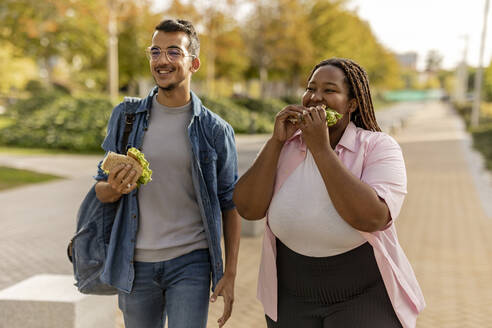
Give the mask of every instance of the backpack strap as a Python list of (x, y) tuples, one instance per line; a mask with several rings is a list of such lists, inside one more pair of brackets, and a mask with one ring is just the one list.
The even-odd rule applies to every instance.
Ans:
[(132, 129), (135, 118), (135, 113), (125, 113), (125, 124), (122, 142), (120, 152), (122, 154), (126, 154), (128, 143), (128, 139)]
[(120, 153), (125, 154), (127, 153), (128, 141), (129, 136), (132, 130), (136, 115), (135, 112), (142, 98), (132, 97), (124, 97), (125, 109), (125, 124), (121, 146)]

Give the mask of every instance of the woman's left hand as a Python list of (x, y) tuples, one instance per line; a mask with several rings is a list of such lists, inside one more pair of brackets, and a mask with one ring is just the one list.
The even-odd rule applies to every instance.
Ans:
[(317, 107), (311, 107), (306, 109), (307, 113), (303, 115), (303, 120), (300, 126), (302, 133), (303, 139), (312, 154), (318, 153), (319, 152), (331, 148), (329, 134), (329, 129), (326, 123), (326, 113), (324, 109), (319, 106)]

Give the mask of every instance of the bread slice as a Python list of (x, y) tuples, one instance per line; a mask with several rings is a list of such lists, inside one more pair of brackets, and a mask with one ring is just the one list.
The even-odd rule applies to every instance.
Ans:
[(111, 172), (114, 168), (122, 164), (131, 164), (132, 168), (136, 170), (138, 179), (142, 174), (143, 170), (142, 167), (138, 161), (130, 156), (119, 154), (110, 151), (103, 161), (101, 166), (103, 170), (107, 172)]

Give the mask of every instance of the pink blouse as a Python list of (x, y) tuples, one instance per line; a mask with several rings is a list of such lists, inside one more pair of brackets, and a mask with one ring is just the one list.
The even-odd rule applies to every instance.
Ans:
[[(352, 173), (374, 189), (380, 198), (385, 200), (390, 212), (392, 220), (384, 230), (370, 233), (359, 231), (362, 235), (373, 247), (376, 261), (393, 307), (404, 328), (415, 327), (418, 313), (422, 311), (425, 306), (425, 301), (412, 268), (401, 247), (398, 242), (396, 231), (393, 222), (399, 214), (406, 192), (406, 172), (401, 149), (394, 139), (385, 133), (368, 131), (357, 127), (350, 121), (335, 150), (342, 162)], [(273, 320), (277, 322), (277, 282), (276, 259), (276, 244), (275, 237), (269, 227), (267, 214), (259, 274), (257, 296), (263, 305), (265, 313)], [(285, 143), (280, 155), (274, 190), (274, 194), (279, 190), (287, 178), (304, 159), (306, 155), (306, 146), (302, 140), (300, 130)]]

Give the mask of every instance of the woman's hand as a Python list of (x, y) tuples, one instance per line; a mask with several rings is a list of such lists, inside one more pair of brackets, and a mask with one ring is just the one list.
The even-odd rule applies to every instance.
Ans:
[(300, 125), (300, 128), (302, 132), (303, 139), (309, 149), (313, 155), (321, 151), (325, 151), (331, 148), (329, 134), (329, 129), (326, 123), (326, 113), (324, 109), (319, 106), (315, 107), (311, 107), (307, 109), (307, 113), (303, 116), (304, 118)]
[[(298, 105), (289, 105), (282, 109), (276, 116), (274, 130), (272, 138), (279, 142), (283, 144), (286, 140), (290, 138), (300, 127), (300, 118), (305, 111), (306, 111), (305, 107)], [(291, 123), (288, 119), (289, 117), (298, 119), (298, 123)]]

